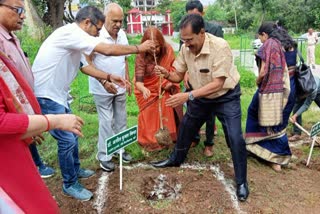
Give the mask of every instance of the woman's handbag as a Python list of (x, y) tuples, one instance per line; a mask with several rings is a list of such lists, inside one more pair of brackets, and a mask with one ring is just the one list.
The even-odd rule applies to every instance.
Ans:
[(315, 90), (316, 90), (317, 86), (313, 75), (310, 67), (305, 64), (304, 61), (304, 60), (300, 52), (299, 51), (297, 52), (300, 59), (300, 65), (297, 66), (295, 74), (296, 80), (296, 93), (299, 98), (307, 97), (309, 95)]

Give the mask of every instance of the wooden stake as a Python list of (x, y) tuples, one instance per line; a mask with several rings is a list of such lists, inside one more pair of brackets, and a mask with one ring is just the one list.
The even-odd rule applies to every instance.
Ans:
[(308, 135), (310, 138), (310, 133), (306, 130), (299, 124), (297, 122), (293, 122), (293, 121), (290, 117), (290, 122), (291, 122), (296, 126), (302, 131)]
[[(162, 75), (160, 75), (159, 78), (159, 88), (158, 92), (159, 100), (158, 105), (160, 120), (160, 129), (163, 130), (163, 122), (162, 111), (161, 102), (162, 96), (161, 91), (162, 79)], [(155, 63), (155, 65), (159, 65), (157, 63), (156, 54), (154, 50), (153, 55)], [(153, 31), (151, 29), (151, 39), (154, 43)]]

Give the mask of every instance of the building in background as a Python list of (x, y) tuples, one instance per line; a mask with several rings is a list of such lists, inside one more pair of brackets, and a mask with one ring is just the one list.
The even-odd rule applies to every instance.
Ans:
[(132, 3), (133, 7), (138, 8), (140, 9), (138, 10), (146, 11), (154, 9), (158, 4), (160, 2), (157, 0), (132, 0)]
[(132, 5), (134, 8), (127, 12), (127, 33), (132, 34), (142, 34), (144, 31), (144, 29), (151, 25), (157, 27), (165, 35), (173, 35), (173, 24), (171, 20), (171, 16), (170, 15), (171, 11), (169, 10), (166, 11), (164, 15), (157, 11), (153, 9), (159, 4), (159, 0), (132, 0)]
[[(127, 12), (127, 23), (126, 32), (129, 34), (143, 34), (144, 30), (150, 25), (155, 26), (165, 35), (173, 35), (173, 23), (170, 15), (171, 11), (169, 10), (166, 11), (165, 14), (162, 14), (158, 11), (153, 9), (159, 4), (159, 0), (132, 0), (131, 5), (133, 8)], [(86, 4), (81, 4), (79, 0), (73, 0), (71, 4), (71, 11), (74, 18), (76, 14), (81, 7), (86, 6)], [(65, 12), (69, 12), (66, 9)]]
[(160, 14), (160, 12), (155, 10), (151, 10), (143, 11), (138, 9), (140, 8), (134, 8), (127, 12), (128, 13), (127, 20), (127, 33), (130, 34), (142, 34), (144, 31), (144, 29), (151, 25), (157, 27), (163, 34), (164, 35), (170, 35), (170, 37), (173, 33), (173, 25), (170, 14), (170, 10), (167, 10), (165, 14)]

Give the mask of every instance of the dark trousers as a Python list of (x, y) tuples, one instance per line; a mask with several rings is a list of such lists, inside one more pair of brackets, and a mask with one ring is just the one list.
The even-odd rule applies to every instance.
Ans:
[[(214, 134), (215, 120), (216, 118), (214, 114), (210, 114), (212, 115), (209, 115), (205, 123), (206, 123), (206, 132), (205, 130), (206, 140), (204, 141), (204, 145), (207, 146), (213, 146), (214, 144)], [(199, 142), (201, 137), (200, 136), (199, 132), (197, 132), (195, 137), (194, 138), (193, 142)]]
[(36, 166), (38, 166), (38, 167), (43, 165), (42, 161), (39, 154), (36, 146), (35, 143), (33, 143), (29, 145), (29, 149), (31, 153), (33, 159)]
[[(206, 130), (205, 134), (206, 136), (206, 140), (204, 141), (204, 145), (207, 146), (213, 146), (214, 144), (214, 131), (216, 116), (214, 114), (210, 114), (207, 119), (206, 122)], [(201, 138), (199, 132), (196, 132), (196, 135), (195, 135), (193, 140), (191, 141), (199, 143)], [(192, 87), (189, 89), (184, 91), (189, 92), (193, 90)], [(189, 85), (191, 86), (190, 82)], [(188, 107), (188, 102), (187, 105)], [(199, 130), (200, 132), (200, 129)]]
[(241, 124), (241, 112), (240, 95), (241, 93), (239, 84), (233, 90), (229, 90), (227, 94), (215, 99), (208, 99), (202, 98), (189, 101), (187, 111), (182, 120), (179, 129), (177, 142), (173, 151), (170, 156), (171, 161), (176, 164), (180, 164), (184, 162), (193, 139), (196, 134), (202, 125), (205, 123), (209, 116), (213, 114), (217, 116), (221, 123), (224, 131), (226, 141), (230, 149), (235, 173), (236, 183), (239, 184), (246, 182), (247, 170), (247, 159), (245, 143), (242, 133)]

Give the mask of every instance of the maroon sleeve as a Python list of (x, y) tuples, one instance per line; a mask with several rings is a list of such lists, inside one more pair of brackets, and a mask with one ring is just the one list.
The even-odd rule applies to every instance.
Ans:
[(135, 65), (135, 78), (137, 82), (143, 82), (144, 78), (145, 71), (146, 69), (146, 65), (144, 60), (141, 54), (140, 54), (136, 56)]

